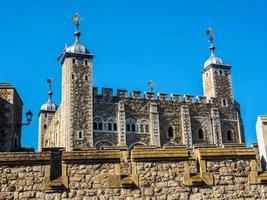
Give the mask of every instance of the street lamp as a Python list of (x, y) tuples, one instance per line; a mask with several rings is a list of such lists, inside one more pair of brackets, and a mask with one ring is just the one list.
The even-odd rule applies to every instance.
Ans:
[(30, 109), (27, 113), (26, 111), (26, 121), (27, 119), (26, 123), (21, 123), (21, 126), (25, 125), (26, 126), (30, 125), (30, 124), (32, 120), (33, 114)]

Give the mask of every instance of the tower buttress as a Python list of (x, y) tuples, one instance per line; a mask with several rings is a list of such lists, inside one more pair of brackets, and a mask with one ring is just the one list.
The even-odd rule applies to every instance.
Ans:
[(62, 108), (62, 115), (61, 119), (63, 138), (62, 138), (65, 142), (65, 146), (67, 151), (73, 150), (73, 148), (93, 146), (93, 107), (92, 74), (92, 70), (93, 66), (92, 62), (93, 56), (88, 50), (87, 48), (80, 43), (79, 38), (81, 34), (79, 30), (79, 14), (77, 14), (72, 18), (76, 24), (75, 41), (73, 45), (65, 48), (64, 52), (65, 51), (61, 61), (62, 65), (62, 100), (61, 104)]

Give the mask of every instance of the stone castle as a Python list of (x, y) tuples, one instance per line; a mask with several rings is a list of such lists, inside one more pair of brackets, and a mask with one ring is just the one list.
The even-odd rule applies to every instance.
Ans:
[(74, 34), (75, 36), (75, 41), (73, 45), (65, 48), (61, 56), (60, 60), (62, 64), (62, 99), (59, 107), (53, 102), (51, 88), (49, 91), (49, 98), (47, 102), (42, 105), (39, 115), (39, 150), (45, 147), (65, 147), (67, 152), (77, 148), (95, 147), (100, 150), (103, 146), (125, 146), (130, 150), (136, 145), (153, 145), (160, 147), (167, 145), (185, 145), (190, 149), (196, 144), (214, 145), (218, 146), (229, 143), (244, 143), (244, 134), (239, 105), (234, 99), (232, 92), (231, 73), (231, 66), (223, 63), (221, 59), (215, 56), (215, 48), (213, 44), (212, 30), (210, 28), (210, 48), (211, 54), (205, 63), (202, 72), (204, 96), (197, 96), (196, 101), (192, 95), (184, 95), (184, 99), (178, 94), (171, 94), (171, 100), (167, 93), (158, 93), (157, 100), (153, 91), (146, 91), (143, 98), (140, 91), (132, 91), (129, 97), (127, 91), (121, 89), (117, 90), (117, 94), (113, 96), (113, 90), (109, 88), (103, 88), (101, 94), (92, 82), (93, 70), (93, 54), (84, 46), (80, 42), (79, 22), (77, 20), (77, 29)]
[(103, 88), (101, 94), (92, 83), (93, 66), (92, 64), (93, 56), (87, 48), (80, 43), (79, 16), (73, 18), (76, 23), (75, 40), (73, 45), (65, 48), (59, 58), (62, 64), (62, 97), (61, 104), (57, 107), (52, 98), (52, 86), (51, 79), (47, 80), (49, 84), (48, 100), (41, 108), (39, 114), (39, 138), (38, 153), (29, 148), (21, 147), (21, 124), (22, 102), (16, 90), (9, 84), (0, 84), (0, 199), (37, 199), (56, 200), (61, 199), (84, 200), (162, 200), (195, 199), (267, 199), (267, 174), (265, 163), (267, 142), (266, 116), (259, 117), (257, 125), (259, 142), (259, 148), (256, 143), (249, 147), (245, 146), (244, 133), (239, 104), (233, 99), (231, 77), (231, 66), (223, 63), (221, 59), (215, 56), (215, 50), (211, 29), (208, 30), (211, 55), (205, 63), (202, 72), (204, 95), (196, 98), (190, 95), (184, 95), (183, 99), (179, 94), (172, 94), (158, 93), (156, 100), (153, 90), (145, 92), (143, 98), (140, 91), (131, 91), (129, 96), (127, 90), (118, 90), (115, 96), (111, 88)]

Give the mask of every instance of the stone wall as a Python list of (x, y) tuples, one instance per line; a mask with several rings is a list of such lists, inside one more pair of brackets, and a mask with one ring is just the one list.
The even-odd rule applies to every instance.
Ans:
[(9, 84), (1, 83), (0, 86), (0, 151), (15, 151), (21, 147), (21, 131), (22, 113), (22, 109), (23, 103), (18, 94), (16, 90), (13, 86)]
[(28, 199), (32, 198), (37, 199), (105, 199), (109, 200), (118, 199), (125, 199), (129, 200), (138, 199), (160, 199), (164, 200), (179, 199), (267, 199), (267, 177), (265, 172), (261, 172), (257, 166), (256, 153), (253, 148), (239, 147), (215, 148), (199, 148), (194, 150), (194, 154), (191, 155), (184, 146), (175, 146), (163, 149), (158, 149), (154, 147), (147, 146), (135, 148), (130, 155), (124, 150), (109, 149), (98, 151), (92, 149), (84, 151), (65, 152), (60, 149), (47, 149), (41, 153), (0, 153), (0, 199)]

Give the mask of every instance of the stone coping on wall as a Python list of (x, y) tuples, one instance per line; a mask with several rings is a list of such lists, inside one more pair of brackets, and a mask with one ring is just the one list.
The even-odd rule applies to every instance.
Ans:
[(170, 148), (161, 149), (151, 148), (142, 148), (141, 146), (131, 151), (131, 155), (132, 161), (138, 162), (139, 161), (159, 161), (178, 160), (188, 160), (189, 156), (189, 152), (185, 146), (178, 146), (175, 148), (174, 146)]
[(267, 183), (267, 171), (265, 171), (261, 173), (258, 177), (260, 183)]
[(120, 162), (121, 155), (121, 151), (119, 150), (91, 150), (89, 151), (79, 151), (67, 152), (63, 152), (63, 156), (62, 158), (65, 163), (70, 162), (101, 162), (99, 163), (108, 162)]
[(226, 148), (216, 147), (218, 148), (201, 148), (195, 149), (195, 156), (200, 160), (215, 159), (216, 157), (219, 158), (223, 158), (228, 157), (226, 158), (233, 157), (244, 157), (252, 159), (256, 159), (256, 153), (254, 149), (249, 147), (240, 147), (230, 146)]
[(33, 152), (1, 152), (0, 155), (0, 164), (3, 165), (20, 165), (31, 164), (46, 163), (50, 163), (51, 157), (51, 152), (37, 152), (39, 153)]

